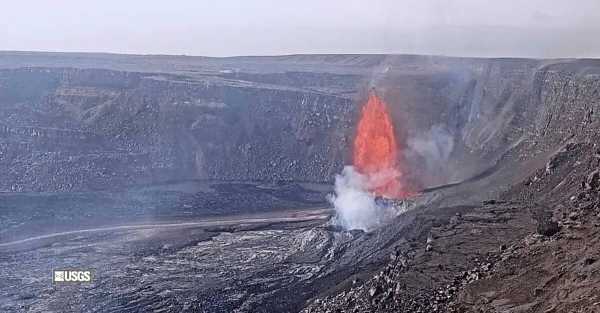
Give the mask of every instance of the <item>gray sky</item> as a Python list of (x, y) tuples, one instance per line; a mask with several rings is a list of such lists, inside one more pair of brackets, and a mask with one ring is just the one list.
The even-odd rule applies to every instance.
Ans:
[(0, 0), (0, 50), (69, 51), (223, 56), (236, 55), (264, 55), (302, 53), (409, 53), (475, 56), (580, 57), (600, 57), (600, 0), (453, 0), (295, 0), (162, 0)]

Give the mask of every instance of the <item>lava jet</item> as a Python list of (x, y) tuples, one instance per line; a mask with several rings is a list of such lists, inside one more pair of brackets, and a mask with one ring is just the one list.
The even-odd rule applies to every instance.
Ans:
[(414, 194), (414, 190), (405, 179), (406, 175), (403, 171), (404, 162), (398, 141), (396, 137), (395, 128), (386, 103), (372, 89), (367, 101), (362, 108), (353, 148), (353, 165), (358, 172), (367, 177), (370, 191), (378, 197), (402, 199)]

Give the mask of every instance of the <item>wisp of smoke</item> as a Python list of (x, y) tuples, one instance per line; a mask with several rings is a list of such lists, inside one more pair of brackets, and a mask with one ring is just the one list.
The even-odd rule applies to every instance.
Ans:
[(347, 230), (359, 229), (368, 232), (373, 230), (383, 225), (402, 212), (390, 202), (377, 200), (373, 193), (369, 191), (376, 182), (377, 178), (368, 177), (357, 172), (353, 166), (345, 166), (341, 174), (335, 176), (335, 194), (329, 196), (329, 201), (335, 207), (336, 215), (333, 221), (335, 224)]
[(443, 166), (445, 165), (451, 153), (454, 146), (453, 136), (441, 125), (434, 125), (429, 131), (420, 136), (409, 138), (408, 145), (411, 149), (423, 157), (427, 163), (428, 168), (433, 168)]
[(419, 164), (421, 171), (420, 178), (425, 185), (438, 184), (443, 181), (447, 181), (451, 174), (452, 167), (448, 166), (448, 162), (453, 151), (454, 147), (454, 136), (444, 127), (440, 125), (434, 125), (427, 131), (418, 135), (407, 139), (407, 152), (406, 156), (412, 164)]

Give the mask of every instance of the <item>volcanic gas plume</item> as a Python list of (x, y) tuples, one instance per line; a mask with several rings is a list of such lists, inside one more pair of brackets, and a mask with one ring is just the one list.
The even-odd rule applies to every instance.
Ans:
[(399, 154), (399, 147), (397, 142), (393, 124), (385, 102), (381, 99), (373, 92), (371, 92), (367, 102), (363, 107), (361, 113), (354, 142), (353, 159), (353, 164), (356, 170), (367, 177), (371, 186), (370, 190), (378, 196), (382, 196), (390, 198), (404, 198), (411, 193), (408, 187), (401, 181), (402, 177), (402, 172), (399, 166), (402, 160)]

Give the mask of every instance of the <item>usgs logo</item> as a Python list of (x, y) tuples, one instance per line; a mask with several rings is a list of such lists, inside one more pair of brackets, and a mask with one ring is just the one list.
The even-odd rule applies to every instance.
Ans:
[(89, 270), (53, 270), (53, 283), (84, 283), (92, 281), (92, 272)]

